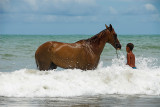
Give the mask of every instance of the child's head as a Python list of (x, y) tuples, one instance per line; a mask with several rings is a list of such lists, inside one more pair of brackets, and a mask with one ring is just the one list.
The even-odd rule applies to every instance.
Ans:
[(133, 50), (134, 46), (132, 43), (128, 43), (126, 46), (126, 51), (128, 52)]

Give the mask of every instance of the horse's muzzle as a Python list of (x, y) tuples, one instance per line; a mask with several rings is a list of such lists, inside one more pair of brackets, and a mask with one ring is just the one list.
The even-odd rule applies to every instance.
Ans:
[(120, 50), (121, 48), (121, 44), (116, 44), (116, 50)]

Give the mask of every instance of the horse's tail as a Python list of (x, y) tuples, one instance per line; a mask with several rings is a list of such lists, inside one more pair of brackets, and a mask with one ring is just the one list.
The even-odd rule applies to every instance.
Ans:
[(35, 52), (35, 60), (38, 70), (39, 68), (38, 61), (37, 60), (37, 56)]

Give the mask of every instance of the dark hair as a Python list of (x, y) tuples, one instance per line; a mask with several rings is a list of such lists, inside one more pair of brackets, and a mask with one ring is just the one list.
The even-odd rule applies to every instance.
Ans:
[(132, 43), (128, 43), (127, 46), (128, 47), (129, 47), (131, 51), (133, 50), (134, 46)]

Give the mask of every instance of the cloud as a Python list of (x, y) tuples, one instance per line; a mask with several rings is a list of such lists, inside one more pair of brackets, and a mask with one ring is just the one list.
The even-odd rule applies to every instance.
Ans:
[(139, 16), (137, 15), (141, 16), (144, 15), (148, 15), (159, 14), (158, 9), (156, 8), (157, 7), (152, 4), (148, 3), (147, 4), (143, 3), (142, 4), (138, 4), (135, 6), (134, 4), (132, 7), (132, 5), (125, 8), (122, 9), (124, 10), (119, 10), (119, 13), (123, 15), (131, 15), (131, 16), (135, 15)]
[(95, 17), (96, 13), (98, 13), (99, 10), (97, 8), (96, 0), (1, 0), (0, 3), (0, 22), (5, 23), (12, 22), (17, 23), (15, 22), (23, 23), (27, 22), (32, 23), (40, 23), (47, 22), (45, 23), (52, 22), (80, 22), (85, 21), (87, 20), (88, 22), (92, 21), (96, 19)]
[(31, 13), (46, 14), (63, 15), (87, 15), (94, 14), (96, 11), (96, 1), (94, 0), (2, 0), (2, 2), (0, 2), (0, 12), (7, 13), (26, 13)]
[(110, 6), (109, 8), (109, 12), (114, 15), (118, 13), (116, 9)]
[(149, 4), (146, 4), (144, 5), (146, 10), (151, 11), (156, 11), (156, 7), (154, 5), (147, 3)]
[[(35, 11), (39, 9), (39, 7), (37, 1), (38, 0), (24, 0), (24, 2), (26, 2), (29, 6), (30, 4), (31, 10), (32, 8), (34, 12)], [(41, 1), (40, 0), (40, 2), (41, 2)]]
[(145, 16), (150, 17), (154, 16), (154, 20), (159, 20), (159, 16), (158, 7), (156, 9), (156, 5), (153, 4), (155, 3), (148, 2), (152, 0), (147, 0), (147, 2), (144, 1), (146, 0), (140, 0), (140, 2), (133, 0), (121, 0), (117, 2), (117, 0), (101, 0), (103, 1), (95, 0), (1, 0), (0, 3), (0, 22), (6, 21), (4, 22), (8, 23), (8, 21), (17, 22), (38, 23), (61, 22), (59, 23), (66, 22), (75, 22), (79, 23), (84, 22), (103, 22), (115, 20), (119, 20), (119, 17), (136, 17), (136, 15), (138, 20), (139, 18), (137, 17), (141, 17)]
[(0, 3), (0, 13), (8, 10), (9, 6), (8, 8), (9, 0), (1, 0)]

